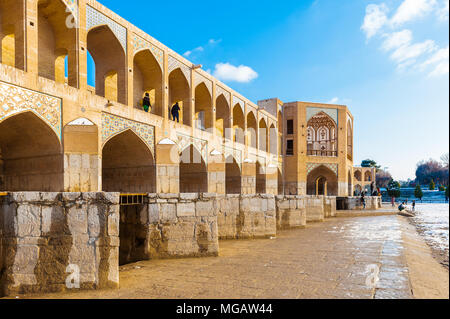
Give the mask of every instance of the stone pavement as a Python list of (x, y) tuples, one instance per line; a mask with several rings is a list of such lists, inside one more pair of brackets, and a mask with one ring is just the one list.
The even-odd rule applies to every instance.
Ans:
[[(120, 290), (84, 291), (66, 294), (53, 294), (23, 297), (43, 298), (246, 298), (412, 298), (408, 271), (402, 245), (401, 216), (380, 216), (378, 217), (338, 218), (310, 225), (305, 229), (281, 231), (275, 239), (220, 241), (220, 257), (145, 261), (120, 267)], [(366, 284), (371, 273), (379, 269), (379, 280), (375, 287)]]

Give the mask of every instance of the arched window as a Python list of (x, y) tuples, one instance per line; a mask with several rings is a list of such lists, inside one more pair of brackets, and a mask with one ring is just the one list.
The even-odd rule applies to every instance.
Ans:
[(337, 156), (337, 139), (336, 134), (337, 126), (335, 121), (329, 116), (325, 112), (320, 112), (314, 116), (308, 121), (307, 128), (307, 145), (308, 155), (313, 156), (330, 156), (334, 157)]

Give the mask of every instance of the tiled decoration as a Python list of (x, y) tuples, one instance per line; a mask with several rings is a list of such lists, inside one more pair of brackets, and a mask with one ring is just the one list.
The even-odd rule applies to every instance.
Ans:
[(222, 93), (229, 104), (231, 94), (223, 88), (222, 87), (217, 85), (216, 88), (216, 97), (219, 97)]
[(168, 70), (169, 74), (178, 68), (180, 68), (186, 79), (189, 85), (190, 87), (191, 85), (191, 75), (190, 68), (183, 63), (179, 61), (175, 58), (170, 55), (169, 54), (168, 61)]
[(241, 108), (243, 113), (245, 114), (244, 108), (245, 104), (239, 97), (233, 95), (233, 107), (237, 104), (239, 104)]
[(177, 135), (178, 142), (178, 146), (180, 154), (185, 150), (188, 146), (193, 145), (201, 155), (206, 165), (208, 162), (208, 142), (205, 140), (200, 139), (179, 133)]
[(56, 97), (40, 93), (3, 82), (0, 82), (0, 122), (13, 115), (26, 111), (31, 111), (44, 120), (55, 132), (61, 141), (61, 123), (62, 111), (61, 113), (62, 100)]
[(194, 79), (194, 87), (197, 87), (201, 82), (205, 83), (205, 84), (208, 89), (211, 96), (212, 96), (212, 81), (208, 79), (199, 73), (197, 72), (195, 72)]
[(242, 164), (242, 151), (230, 147), (224, 146), (224, 148), (223, 152), (225, 160), (230, 156), (232, 156), (235, 160), (240, 168), (241, 168)]
[(161, 70), (164, 70), (164, 51), (144, 39), (136, 34), (133, 34), (133, 45), (134, 53), (138, 53), (137, 52), (145, 49), (149, 49), (159, 64), (161, 68)]
[(154, 126), (149, 125), (137, 122), (124, 118), (110, 114), (106, 113), (102, 113), (102, 141), (103, 145), (112, 137), (116, 135), (129, 129), (133, 130), (147, 145), (154, 156), (154, 142), (154, 130), (155, 130)]
[(88, 31), (92, 28), (102, 25), (107, 25), (113, 32), (124, 49), (125, 52), (127, 52), (127, 32), (126, 28), (122, 26), (100, 12), (88, 5), (86, 7), (86, 28)]
[(335, 122), (338, 126), (338, 109), (333, 109), (314, 107), (307, 107), (306, 111), (307, 113), (307, 117), (306, 121), (308, 122), (311, 118), (318, 114), (318, 113), (323, 112), (331, 117)]
[(308, 174), (316, 168), (323, 165), (323, 166), (327, 167), (336, 174), (337, 177), (338, 175), (338, 164), (326, 163), (307, 163), (307, 174)]

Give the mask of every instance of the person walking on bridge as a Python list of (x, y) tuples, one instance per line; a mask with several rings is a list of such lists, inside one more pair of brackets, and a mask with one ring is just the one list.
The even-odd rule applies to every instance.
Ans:
[(179, 123), (179, 111), (181, 110), (178, 103), (177, 101), (172, 108), (171, 110), (171, 114), (173, 119), (174, 122), (175, 120), (175, 118), (178, 123)]
[(143, 108), (145, 112), (149, 112), (150, 111), (151, 113), (151, 105), (149, 93), (145, 93), (145, 97), (143, 99)]

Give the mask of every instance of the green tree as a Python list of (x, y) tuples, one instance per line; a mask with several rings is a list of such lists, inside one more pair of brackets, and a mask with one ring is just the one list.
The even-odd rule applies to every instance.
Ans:
[(422, 200), (423, 196), (423, 192), (421, 188), (420, 184), (418, 184), (415, 189), (414, 193), (415, 197), (421, 200)]
[(399, 182), (397, 181), (391, 180), (388, 185), (387, 190), (388, 194), (390, 197), (399, 198), (401, 195), (401, 189), (400, 191), (401, 186)]
[(367, 160), (363, 160), (361, 164), (362, 167), (372, 167), (376, 168), (377, 172), (381, 167), (381, 166), (377, 164), (377, 162), (373, 160), (369, 159), (365, 159)]
[(432, 179), (430, 182), (429, 186), (429, 190), (430, 190), (434, 191), (436, 187), (434, 180)]

